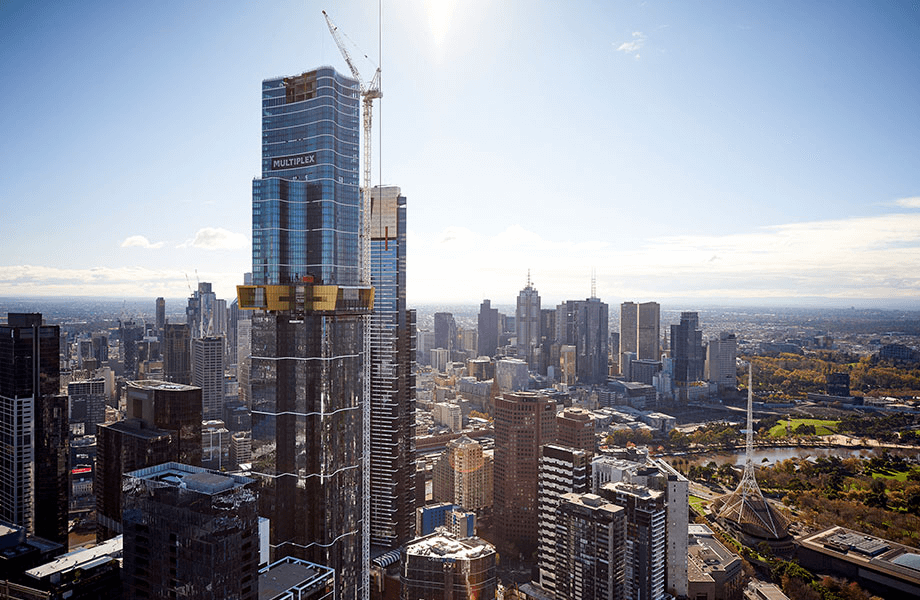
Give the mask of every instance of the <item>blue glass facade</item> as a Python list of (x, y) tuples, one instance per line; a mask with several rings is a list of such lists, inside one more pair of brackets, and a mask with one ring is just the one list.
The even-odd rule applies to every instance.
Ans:
[(360, 215), (359, 164), (359, 96), (357, 83), (327, 66), (298, 76), (265, 80), (262, 85), (262, 177), (253, 181), (253, 283), (257, 285), (294, 283), (310, 275), (320, 284), (356, 285), (359, 281), (359, 251), (358, 240)]
[[(363, 416), (364, 317), (370, 309), (361, 302), (359, 263), (360, 201), (359, 184), (359, 99), (357, 83), (326, 66), (300, 75), (265, 80), (262, 87), (262, 177), (253, 181), (253, 284), (241, 295), (239, 307), (252, 309), (250, 372), (252, 424), (252, 474), (260, 479), (260, 514), (269, 518), (272, 561), (291, 556), (333, 568), (336, 572), (336, 599), (353, 600), (362, 596), (362, 557), (364, 477)], [(342, 298), (332, 303), (318, 301), (331, 287)], [(271, 301), (260, 302), (272, 294), (259, 286), (282, 286)]]

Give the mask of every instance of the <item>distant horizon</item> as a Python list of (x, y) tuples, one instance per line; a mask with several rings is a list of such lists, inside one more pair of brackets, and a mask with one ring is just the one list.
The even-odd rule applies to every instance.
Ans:
[[(658, 302), (663, 310), (689, 309), (694, 307), (710, 309), (755, 308), (820, 309), (890, 310), (895, 311), (920, 312), (920, 299), (888, 298), (846, 298), (813, 296), (808, 297), (774, 298), (769, 297), (755, 298), (715, 299), (685, 298), (677, 297), (664, 299), (648, 298), (624, 298), (613, 301), (599, 298), (610, 306), (617, 306), (623, 302)], [(189, 296), (148, 296), (69, 295), (55, 296), (31, 295), (0, 295), (0, 305), (11, 303), (26, 303), (30, 301), (45, 303), (76, 301), (95, 301), (111, 303), (125, 302), (140, 303), (153, 302), (159, 297), (163, 297), (167, 303), (185, 303)], [(462, 307), (478, 308), (483, 300), (489, 299), (493, 308), (515, 308), (516, 298), (507, 301), (484, 298), (478, 301), (444, 301), (406, 302), (411, 307), (439, 308)], [(585, 299), (575, 296), (559, 300), (548, 300), (541, 297), (541, 305), (545, 308), (553, 308), (564, 301)], [(235, 298), (224, 298), (217, 296), (229, 304)]]

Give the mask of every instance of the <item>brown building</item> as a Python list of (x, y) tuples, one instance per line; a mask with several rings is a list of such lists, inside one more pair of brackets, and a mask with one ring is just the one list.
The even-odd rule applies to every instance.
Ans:
[(493, 493), (493, 470), (492, 455), (483, 453), (482, 445), (464, 435), (459, 438), (448, 442), (446, 449), (434, 466), (432, 492), (434, 501), (447, 502), (458, 505), (467, 510), (478, 511), (492, 506)]
[(595, 418), (588, 410), (576, 407), (569, 407), (557, 416), (556, 423), (557, 430), (556, 435), (558, 444), (582, 450), (592, 455), (595, 453)]
[(495, 441), (493, 503), (495, 530), (499, 544), (528, 555), (537, 548), (538, 537), (538, 515), (537, 496), (540, 447), (544, 444), (555, 442), (556, 429), (556, 402), (548, 397), (531, 392), (506, 393), (496, 398), (494, 422)]

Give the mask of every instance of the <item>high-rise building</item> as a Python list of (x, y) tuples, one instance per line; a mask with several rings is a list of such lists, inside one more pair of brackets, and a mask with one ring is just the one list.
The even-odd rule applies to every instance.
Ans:
[(538, 534), (538, 513), (537, 498), (540, 445), (555, 442), (556, 424), (556, 402), (550, 398), (533, 392), (503, 393), (495, 399), (494, 431), (495, 435), (493, 510), (496, 534), (499, 544), (506, 547), (516, 547), (518, 551), (527, 555), (537, 548)]
[(364, 396), (365, 320), (373, 307), (373, 288), (361, 286), (359, 234), (362, 216), (359, 189), (359, 92), (357, 82), (327, 66), (298, 75), (269, 79), (262, 82), (262, 177), (253, 181), (253, 285), (237, 287), (240, 310), (252, 310), (250, 382), (252, 415), (252, 474), (260, 479), (260, 514), (269, 518), (272, 560), (290, 555), (336, 569), (337, 600), (353, 600), (364, 595), (363, 578), (365, 470), (369, 449), (364, 447), (365, 409), (370, 409)]
[(123, 580), (128, 598), (147, 598), (254, 599), (259, 597), (258, 573), (259, 551), (257, 502), (252, 479), (177, 463), (167, 463), (127, 473), (124, 478), (124, 497)]
[(201, 464), (201, 436), (202, 406), (201, 397), (202, 391), (200, 387), (150, 380), (126, 382), (126, 419), (141, 419), (153, 427), (175, 432), (175, 440), (178, 462), (197, 466)]
[(478, 319), (478, 356), (494, 356), (497, 351), (499, 339), (499, 323), (498, 310), (491, 307), (490, 300), (486, 298), (481, 304)]
[(101, 424), (97, 427), (96, 463), (93, 488), (96, 512), (96, 539), (101, 542), (122, 533), (122, 476), (126, 472), (178, 460), (177, 447), (174, 443), (174, 432), (154, 427), (140, 419), (127, 419), (113, 423)]
[(721, 332), (718, 337), (711, 338), (706, 348), (705, 375), (708, 381), (718, 384), (719, 389), (728, 389), (737, 387), (737, 369), (736, 365), (737, 347), (737, 339), (735, 334), (730, 332)]
[(205, 336), (192, 339), (192, 385), (201, 388), (202, 402), (202, 416), (203, 420), (219, 419), (223, 418), (224, 394), (224, 338), (219, 336)]
[[(687, 531), (689, 519), (689, 481), (662, 459), (651, 459), (646, 448), (616, 449), (607, 455), (595, 457), (592, 462), (592, 491), (604, 495), (604, 486), (615, 482), (629, 484), (639, 491), (635, 493), (655, 499), (653, 503), (660, 502), (663, 493), (664, 519), (663, 543), (661, 530), (656, 521), (653, 533), (657, 536), (654, 540), (645, 539), (632, 555), (635, 560), (647, 549), (664, 547), (664, 591), (676, 597), (687, 597), (688, 566)], [(637, 577), (644, 580), (645, 575), (640, 573)], [(634, 534), (638, 535), (639, 529), (634, 529)]]
[(660, 359), (660, 305), (656, 302), (646, 302), (638, 305), (637, 328), (637, 358), (656, 361)]
[(585, 451), (590, 456), (594, 454), (596, 449), (595, 436), (595, 418), (591, 412), (585, 409), (577, 407), (569, 407), (557, 415), (556, 440), (558, 444)]
[(0, 447), (0, 475), (6, 483), (0, 487), (0, 519), (24, 527), (28, 533), (67, 546), (69, 482), (68, 409), (67, 396), (59, 394), (60, 378), (60, 331), (57, 325), (43, 325), (41, 313), (8, 313), (7, 325), (0, 325), (0, 431), (5, 442)]
[(464, 435), (460, 437), (449, 442), (444, 452), (435, 464), (432, 475), (432, 490), (433, 500), (452, 503), (468, 510), (477, 511), (492, 506), (493, 494), (493, 457), (484, 453), (481, 444)]
[(155, 302), (155, 319), (156, 335), (162, 339), (166, 319), (165, 314), (165, 299), (162, 297), (158, 297)]
[(105, 378), (97, 377), (93, 379), (72, 381), (68, 383), (67, 388), (70, 401), (70, 423), (72, 428), (77, 427), (77, 430), (82, 429), (84, 435), (95, 435), (97, 424), (105, 423), (106, 391)]
[(126, 420), (97, 426), (97, 449), (94, 488), (97, 516), (97, 540), (102, 541), (122, 532), (122, 473), (171, 461), (200, 466), (202, 461), (201, 388), (153, 380), (126, 382)]
[(436, 532), (428, 536), (415, 539), (407, 546), (402, 578), (401, 600), (452, 600), (460, 598), (474, 598), (478, 600), (495, 600), (498, 583), (495, 548), (487, 542), (476, 537), (462, 538), (452, 534)]
[(144, 335), (144, 326), (131, 320), (123, 321), (119, 321), (119, 334), (121, 342), (121, 356), (124, 367), (124, 372), (126, 379), (134, 379), (136, 376), (138, 363), (137, 348), (137, 343), (143, 339)]
[(705, 362), (705, 350), (702, 343), (702, 332), (699, 326), (698, 313), (685, 311), (681, 313), (680, 324), (671, 326), (671, 356), (673, 363), (673, 380), (679, 385), (702, 380)]
[(453, 360), (456, 346), (457, 329), (455, 319), (451, 313), (443, 312), (438, 312), (434, 314), (434, 340), (435, 348), (447, 349), (449, 356), (449, 360)]
[(629, 302), (623, 302), (620, 307), (620, 327), (619, 352), (621, 356), (625, 353), (638, 353), (638, 305), (631, 301)]
[(575, 337), (577, 378), (579, 382), (586, 384), (602, 384), (606, 381), (608, 374), (608, 358), (609, 354), (608, 339), (608, 305), (593, 297), (583, 301), (578, 301), (575, 305)]
[(371, 229), (371, 282), (374, 287), (375, 302), (370, 331), (371, 338), (370, 509), (372, 543), (391, 549), (401, 546), (414, 536), (416, 455), (415, 448), (415, 312), (406, 309), (406, 199), (397, 187), (376, 187), (372, 190)]
[(612, 504), (594, 494), (571, 493), (563, 495), (556, 516), (555, 598), (562, 600), (622, 600), (624, 596), (624, 547), (626, 540), (625, 512), (623, 508)]
[(178, 324), (166, 323), (164, 327), (163, 368), (165, 380), (170, 382), (191, 385), (190, 329), (187, 323)]
[(108, 336), (101, 333), (95, 333), (92, 335), (93, 353), (97, 361), (97, 366), (100, 366), (104, 363), (108, 362)]
[(610, 502), (625, 509), (626, 536), (624, 570), (625, 596), (626, 600), (663, 600), (665, 596), (666, 570), (666, 505), (664, 492), (620, 481), (604, 484), (601, 488), (601, 495)]
[(539, 466), (538, 492), (539, 546), (538, 554), (539, 576), (539, 585), (552, 593), (556, 588), (556, 529), (557, 510), (565, 493), (589, 493), (591, 488), (590, 469), (590, 455), (583, 450), (556, 444), (547, 444), (542, 446)]
[(526, 360), (531, 369), (536, 370), (535, 362), (537, 358), (537, 353), (541, 340), (541, 309), (539, 292), (533, 287), (528, 271), (528, 279), (526, 287), (520, 291), (517, 299), (515, 321), (517, 336), (517, 345), (518, 355)]

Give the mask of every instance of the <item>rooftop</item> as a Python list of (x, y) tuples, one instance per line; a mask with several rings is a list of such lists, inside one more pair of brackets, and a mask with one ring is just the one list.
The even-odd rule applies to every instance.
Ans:
[(495, 548), (487, 542), (477, 537), (461, 538), (440, 531), (435, 533), (415, 540), (406, 547), (406, 555), (425, 556), (450, 560), (467, 559), (473, 559), (495, 553)]
[(49, 576), (79, 568), (84, 569), (90, 564), (101, 558), (116, 558), (121, 556), (123, 545), (123, 536), (120, 535), (88, 548), (82, 548), (60, 556), (52, 561), (26, 571), (29, 576), (39, 580)]
[(230, 489), (244, 486), (254, 481), (250, 478), (238, 475), (213, 471), (199, 467), (172, 462), (138, 470), (126, 474), (126, 476), (147, 481), (156, 485), (180, 487), (211, 495), (217, 494)]
[(270, 600), (296, 587), (301, 589), (308, 588), (321, 583), (334, 580), (334, 570), (328, 567), (312, 563), (292, 557), (286, 557), (275, 562), (260, 570), (259, 581), (259, 600)]

